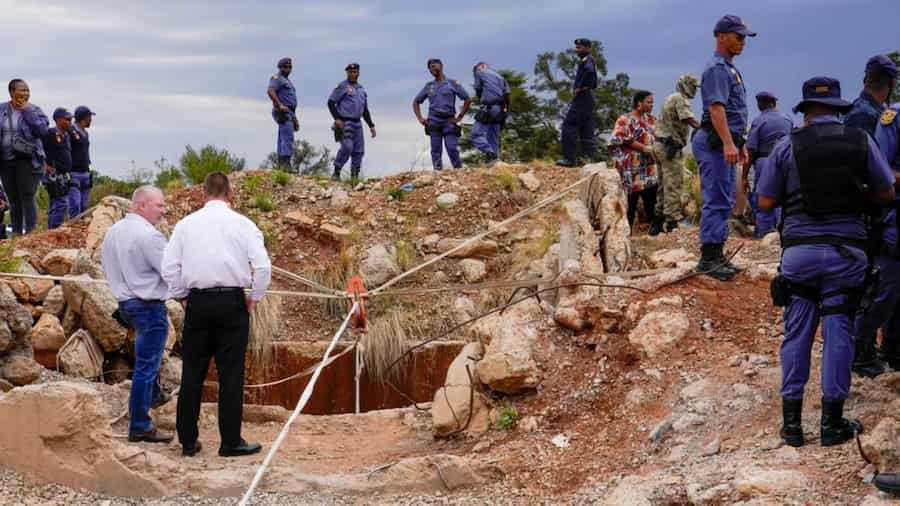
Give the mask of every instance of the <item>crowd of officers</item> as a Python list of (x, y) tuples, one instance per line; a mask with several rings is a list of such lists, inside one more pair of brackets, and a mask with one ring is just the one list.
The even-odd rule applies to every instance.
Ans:
[[(87, 209), (92, 184), (89, 135), (87, 131), (91, 126), (94, 113), (85, 105), (75, 107), (74, 114), (62, 107), (55, 108), (52, 115), (53, 127), (41, 108), (30, 103), (30, 88), (23, 79), (12, 79), (8, 85), (10, 101), (0, 105), (0, 180), (3, 186), (0, 196), (3, 212), (10, 211), (12, 235), (21, 235), (32, 231), (37, 226), (37, 213), (36, 196), (39, 184), (43, 184), (49, 194), (48, 229), (59, 227), (67, 218), (73, 218)], [(0, 217), (0, 237), (6, 238), (6, 228)]]

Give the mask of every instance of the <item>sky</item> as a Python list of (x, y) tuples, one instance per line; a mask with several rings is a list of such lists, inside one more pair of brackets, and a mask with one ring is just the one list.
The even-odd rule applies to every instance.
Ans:
[(152, 169), (161, 156), (175, 163), (187, 145), (215, 144), (247, 159), (247, 167), (257, 167), (275, 147), (277, 134), (265, 88), (279, 58), (290, 55), (294, 60), (292, 79), (299, 93), (301, 128), (297, 137), (335, 149), (325, 102), (350, 61), (359, 62), (378, 136), (367, 138), (363, 174), (372, 177), (429, 166), (426, 137), (411, 110), (411, 99), (430, 78), (425, 63), (431, 55), (443, 59), (446, 74), (471, 88), (473, 63), (484, 59), (495, 67), (531, 73), (537, 53), (567, 49), (578, 36), (602, 41), (610, 73), (628, 72), (632, 87), (654, 91), (659, 107), (681, 73), (701, 73), (715, 46), (711, 28), (722, 14), (739, 14), (758, 35), (735, 61), (745, 80), (749, 97), (765, 89), (781, 98), (780, 108), (787, 112), (799, 100), (802, 81), (814, 75), (828, 75), (841, 80), (844, 98), (859, 95), (865, 61), (872, 55), (900, 49), (896, 20), (900, 19), (900, 3), (895, 0), (758, 0), (754, 2), (710, 1), (605, 0), (591, 3), (563, 0), (548, 2), (459, 0), (445, 3), (402, 1), (284, 1), (248, 2), (197, 0), (138, 2), (106, 1), (72, 2), (0, 0), (5, 24), (0, 33), (2, 79), (25, 78), (31, 87), (32, 101), (50, 115), (55, 107), (86, 104), (97, 113), (91, 132), (92, 166), (102, 174), (125, 178), (134, 167)]

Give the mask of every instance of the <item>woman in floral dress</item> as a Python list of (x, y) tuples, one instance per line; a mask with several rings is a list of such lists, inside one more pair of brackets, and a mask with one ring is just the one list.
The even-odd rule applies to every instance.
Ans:
[(656, 118), (651, 113), (654, 101), (652, 93), (648, 91), (638, 91), (633, 98), (633, 110), (617, 119), (610, 144), (610, 151), (614, 159), (616, 167), (620, 174), (625, 192), (628, 197), (628, 206), (627, 215), (630, 225), (633, 225), (639, 199), (643, 201), (645, 213), (652, 224), (658, 188), (657, 170), (652, 148)]

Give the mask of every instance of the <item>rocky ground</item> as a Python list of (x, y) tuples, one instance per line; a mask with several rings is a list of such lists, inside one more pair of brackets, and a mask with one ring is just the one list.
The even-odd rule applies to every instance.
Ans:
[[(428, 404), (359, 415), (300, 416), (252, 504), (863, 504), (870, 506), (889, 503), (868, 484), (876, 468), (862, 461), (854, 443), (826, 449), (818, 446), (819, 340), (804, 415), (808, 445), (799, 449), (782, 446), (777, 434), (780, 423), (778, 348), (782, 332), (781, 314), (768, 301), (768, 282), (778, 262), (777, 237), (757, 241), (735, 236), (728, 247), (747, 271), (728, 284), (689, 274), (696, 261), (696, 228), (688, 227), (652, 239), (640, 224), (629, 239), (621, 198), (602, 182), (485, 239), (465, 254), (440, 261), (397, 285), (402, 288), (520, 279), (605, 283), (643, 289), (583, 286), (548, 292), (452, 333), (446, 339), (470, 342), (448, 368), (445, 384)], [(11, 341), (0, 361), (8, 393), (0, 397), (0, 425), (22, 429), (0, 433), (0, 502), (7, 504), (234, 504), (264, 456), (226, 460), (215, 455), (218, 442), (215, 406), (205, 405), (201, 419), (202, 454), (196, 459), (182, 459), (179, 445), (125, 444), (126, 419), (116, 420), (127, 402), (128, 379), (111, 371), (129, 365), (128, 336), (99, 316), (109, 304), (99, 287), (82, 280), (45, 285), (19, 282), (0, 283), (0, 307)], [(264, 170), (237, 175), (235, 207), (253, 217), (264, 231), (275, 265), (338, 288), (350, 273), (362, 273), (371, 287), (435, 255), (582, 177), (583, 173), (554, 167), (501, 166), (496, 168), (393, 176), (353, 188), (300, 177), (281, 185)], [(403, 295), (372, 301), (373, 322), (397, 314), (413, 343), (508, 301), (514, 289), (507, 289)], [(121, 216), (122, 203), (109, 203), (99, 215), (62, 229), (23, 239), (15, 247), (29, 263), (23, 270), (97, 277), (92, 255), (102, 228)], [(866, 424), (863, 448), (882, 470), (900, 465), (899, 423), (900, 372), (873, 380), (855, 379), (847, 410)], [(331, 335), (342, 309), (310, 300), (285, 298), (276, 340), (316, 343)], [(283, 407), (246, 406), (244, 436), (270, 446), (288, 416)], [(200, 206), (198, 191), (188, 188), (169, 195), (168, 224)], [(109, 384), (91, 381), (91, 350), (99, 356)], [(160, 427), (174, 428), (173, 403), (154, 412)], [(278, 278), (278, 289), (307, 290), (302, 284)], [(77, 357), (62, 344), (80, 331)], [(173, 334), (171, 364), (177, 364), (178, 335)], [(60, 356), (65, 374), (52, 371)], [(600, 248), (596, 230), (608, 232)], [(172, 310), (173, 328), (181, 323)]]

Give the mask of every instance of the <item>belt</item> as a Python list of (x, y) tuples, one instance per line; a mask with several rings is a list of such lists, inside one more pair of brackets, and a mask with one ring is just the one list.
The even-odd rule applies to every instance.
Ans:
[(440, 114), (433, 114), (429, 116), (431, 116), (436, 119), (449, 119), (455, 117), (455, 114), (444, 115)]
[(359, 117), (353, 118), (340, 116), (339, 118), (343, 121), (360, 121), (361, 118)]
[(128, 299), (122, 302), (126, 302), (130, 300), (136, 300), (144, 303), (151, 304), (165, 304), (165, 300), (153, 299), (146, 299), (135, 298), (131, 299)]
[(808, 245), (820, 245), (847, 246), (856, 248), (866, 252), (866, 240), (862, 239), (856, 239), (836, 236), (822, 235), (818, 236), (804, 237), (782, 237), (782, 248), (785, 249), (795, 246)]
[(210, 288), (191, 288), (190, 291), (192, 293), (227, 293), (239, 291), (243, 291), (243, 288), (239, 287), (212, 287)]

